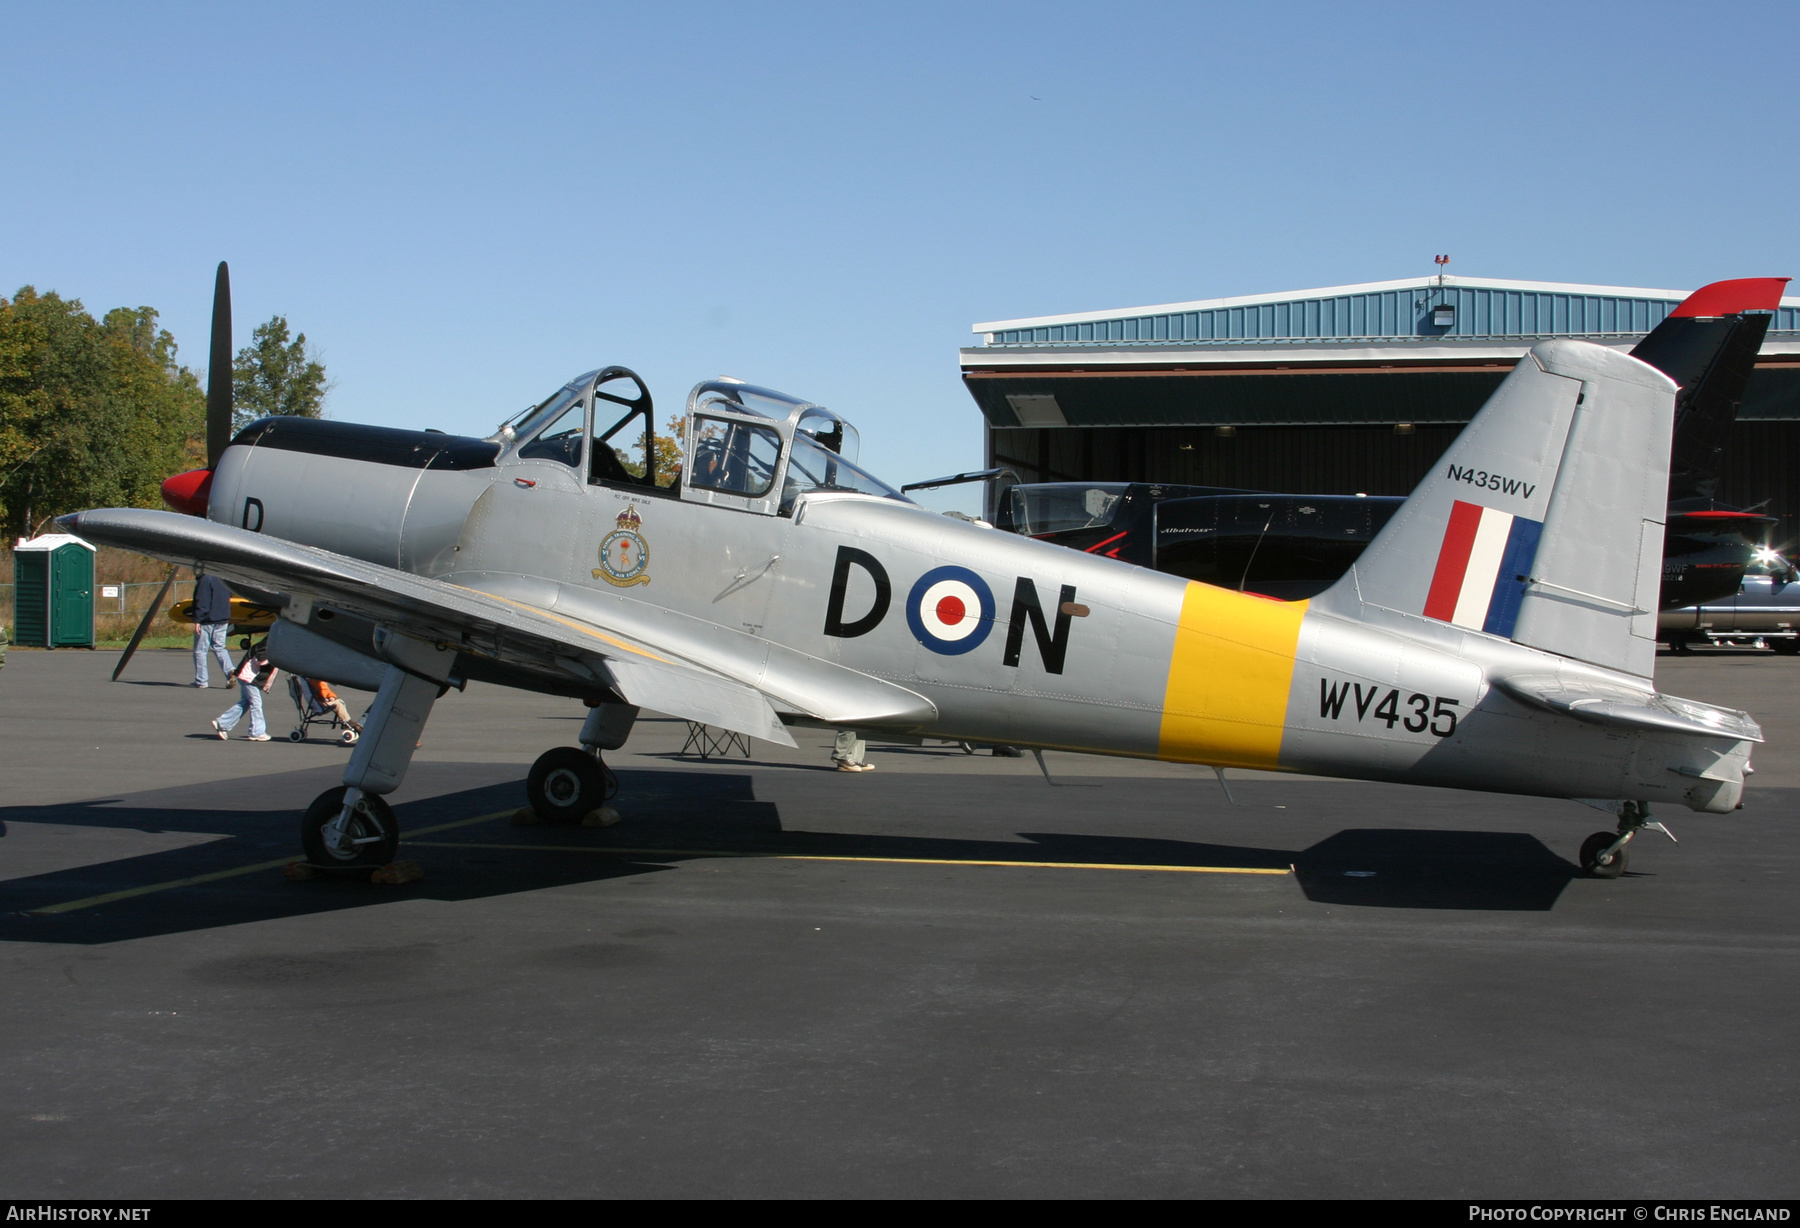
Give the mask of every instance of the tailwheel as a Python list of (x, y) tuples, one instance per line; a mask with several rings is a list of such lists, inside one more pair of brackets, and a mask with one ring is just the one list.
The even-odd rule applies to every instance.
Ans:
[(381, 797), (359, 791), (340, 840), (334, 839), (337, 831), (332, 831), (343, 811), (348, 788), (340, 786), (320, 794), (306, 811), (301, 824), (301, 845), (308, 863), (319, 866), (354, 867), (381, 867), (394, 861), (399, 841), (398, 824), (391, 808)]
[(1582, 844), (1579, 855), (1579, 863), (1583, 873), (1590, 877), (1605, 879), (1618, 878), (1627, 867), (1627, 851), (1623, 845), (1614, 849), (1620, 838), (1619, 833), (1602, 831), (1592, 834)]
[(527, 780), (528, 805), (542, 821), (554, 823), (578, 823), (604, 806), (608, 796), (608, 772), (596, 755), (574, 747), (558, 747), (545, 752), (533, 764)]

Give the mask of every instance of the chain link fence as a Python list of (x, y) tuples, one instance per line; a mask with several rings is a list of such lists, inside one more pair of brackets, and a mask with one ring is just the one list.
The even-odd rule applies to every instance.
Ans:
[[(97, 640), (103, 642), (127, 640), (135, 630), (145, 611), (162, 586), (162, 581), (108, 581), (97, 577), (94, 592), (95, 632)], [(173, 584), (161, 612), (147, 634), (153, 637), (191, 635), (188, 625), (168, 620), (167, 609), (175, 603), (193, 596), (196, 583), (189, 572), (188, 577)], [(14, 585), (10, 580), (0, 584), (0, 627), (4, 628), (7, 642), (12, 643), (15, 623)]]

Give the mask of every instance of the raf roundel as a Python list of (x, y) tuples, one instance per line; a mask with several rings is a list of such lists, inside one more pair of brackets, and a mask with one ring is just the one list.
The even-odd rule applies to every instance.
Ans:
[(992, 631), (995, 615), (995, 602), (989, 586), (973, 571), (958, 566), (942, 566), (929, 571), (914, 584), (907, 600), (906, 617), (912, 633), (926, 648), (943, 655), (960, 655), (976, 649)]

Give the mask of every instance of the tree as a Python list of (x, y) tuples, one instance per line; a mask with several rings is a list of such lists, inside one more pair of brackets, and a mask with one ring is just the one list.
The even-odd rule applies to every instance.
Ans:
[(240, 349), (234, 361), (234, 432), (256, 419), (269, 416), (322, 417), (324, 399), (331, 389), (322, 363), (308, 356), (304, 332), (289, 342), (289, 325), (284, 316), (276, 315), (254, 330), (252, 343)]
[[(657, 482), (661, 486), (670, 486), (682, 461), (682, 441), (686, 427), (686, 414), (671, 416), (666, 428), (670, 435), (652, 435), (655, 452)], [(617, 447), (613, 449), (623, 468), (634, 477), (641, 478), (644, 472), (641, 457), (641, 436), (631, 441), (634, 446)]]
[(10, 301), (0, 297), (0, 517), (9, 528), (28, 535), (50, 516), (93, 506), (157, 506), (161, 480), (199, 462), (205, 403), (195, 374), (179, 365), (174, 338), (156, 326), (157, 312), (149, 307), (115, 309), (97, 323), (78, 301), (25, 286)]

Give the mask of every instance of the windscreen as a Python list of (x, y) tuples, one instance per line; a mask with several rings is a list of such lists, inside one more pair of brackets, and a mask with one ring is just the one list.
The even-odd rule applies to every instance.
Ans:
[(1766, 547), (1761, 547), (1756, 550), (1751, 560), (1745, 567), (1745, 575), (1773, 576), (1784, 580), (1794, 571), (1793, 566), (1781, 553)]
[(526, 414), (510, 427), (512, 438), (528, 439), (542, 428), (563, 414), (571, 404), (581, 398), (595, 372), (589, 372), (566, 385)]
[(1105, 527), (1111, 523), (1128, 483), (1054, 483), (1016, 486), (1007, 491), (1013, 532), (1034, 536), (1075, 530)]
[(783, 503), (787, 506), (797, 494), (815, 490), (854, 492), (904, 500), (904, 496), (841, 456), (825, 447), (810, 435), (798, 432), (794, 439)]

